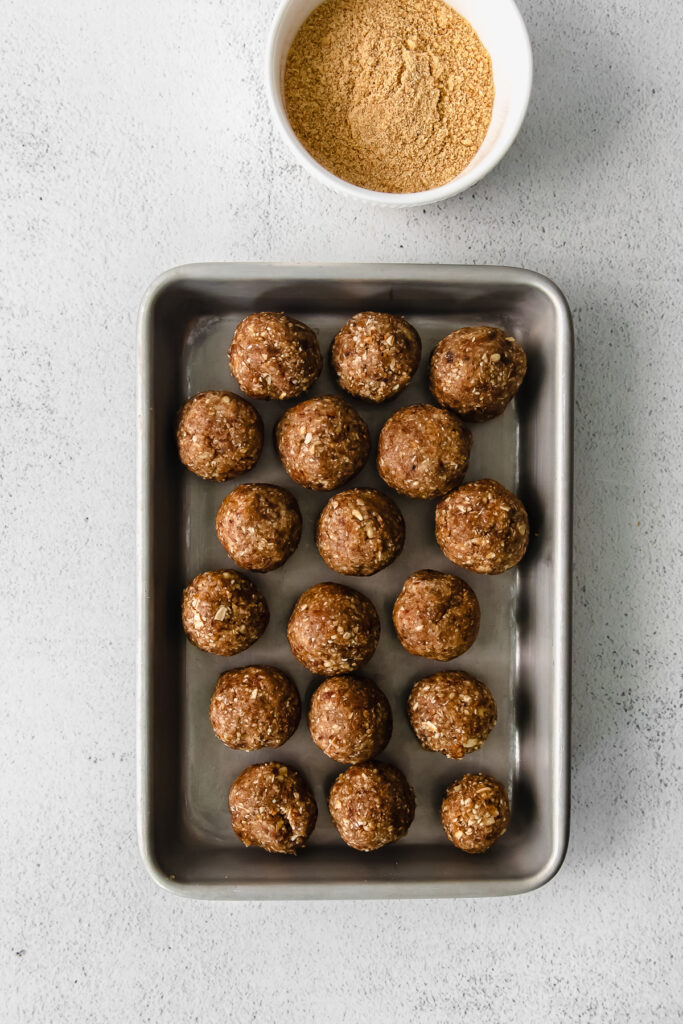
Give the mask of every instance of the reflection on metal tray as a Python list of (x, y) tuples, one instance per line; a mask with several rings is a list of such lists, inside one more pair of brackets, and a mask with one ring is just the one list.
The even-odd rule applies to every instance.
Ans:
[[(568, 793), (572, 402), (572, 329), (566, 303), (555, 285), (534, 273), (508, 268), (408, 265), (327, 265), (210, 264), (178, 268), (161, 277), (148, 291), (141, 310), (139, 363), (140, 637), (139, 720), (139, 828), (143, 858), (156, 881), (179, 894), (204, 898), (452, 897), (514, 894), (537, 887), (551, 878), (562, 862), (568, 835)], [(483, 624), (476, 644), (454, 664), (487, 681), (499, 705), (498, 724), (482, 748), (459, 763), (421, 749), (408, 724), (404, 701), (416, 679), (445, 666), (406, 654), (393, 633), (390, 608), (406, 576), (422, 567), (460, 572), (444, 559), (433, 536), (434, 503), (397, 497), (408, 527), (405, 550), (395, 563), (372, 578), (338, 578), (320, 559), (314, 544), (315, 521), (329, 495), (304, 490), (288, 480), (271, 443), (275, 422), (289, 403), (256, 403), (267, 427), (264, 453), (253, 471), (225, 484), (202, 481), (181, 467), (174, 444), (174, 416), (186, 397), (208, 388), (239, 390), (230, 376), (226, 354), (235, 325), (247, 312), (281, 309), (316, 328), (324, 354), (336, 330), (355, 312), (372, 309), (405, 314), (422, 334), (424, 360), (410, 388), (382, 407), (357, 404), (375, 439), (384, 420), (400, 406), (431, 400), (426, 385), (427, 360), (436, 341), (456, 327), (476, 323), (497, 324), (520, 339), (529, 356), (529, 373), (517, 399), (499, 419), (473, 427), (474, 444), (468, 479), (491, 476), (518, 493), (531, 513), (532, 544), (519, 569), (495, 578), (461, 572), (480, 597)], [(305, 720), (283, 748), (251, 754), (228, 750), (213, 736), (208, 715), (209, 699), (220, 673), (230, 666), (269, 662), (292, 675), (306, 704), (316, 682), (291, 655), (285, 637), (286, 620), (298, 594), (314, 582), (335, 579), (352, 584), (372, 599), (380, 613), (383, 639), (364, 672), (387, 692), (394, 715), (394, 734), (381, 758), (398, 764), (416, 790), (417, 813), (406, 838), (372, 855), (345, 847), (331, 823), (325, 799), (329, 786), (342, 767), (327, 759), (310, 740)], [(296, 494), (305, 521), (301, 547), (279, 571), (253, 577), (269, 603), (272, 621), (263, 637), (243, 655), (224, 660), (195, 649), (184, 638), (180, 620), (181, 589), (198, 571), (232, 566), (214, 532), (218, 504), (237, 482), (253, 480), (284, 484)], [(305, 851), (293, 858), (242, 847), (231, 830), (226, 797), (231, 781), (247, 764), (277, 758), (304, 771), (319, 805), (319, 822)], [(509, 786), (512, 816), (507, 834), (485, 855), (467, 856), (446, 841), (439, 819), (440, 797), (456, 775), (479, 770), (490, 772)], [(384, 486), (376, 474), (374, 455), (350, 486)], [(310, 395), (337, 391), (327, 366)]]

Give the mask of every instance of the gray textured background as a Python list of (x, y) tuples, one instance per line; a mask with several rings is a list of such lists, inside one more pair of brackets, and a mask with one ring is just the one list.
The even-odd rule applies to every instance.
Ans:
[[(404, 212), (353, 206), (313, 185), (273, 136), (262, 91), (262, 51), (276, 0), (5, 0), (0, 14), (1, 366), (0, 395), (0, 528), (2, 691), (0, 710), (0, 983), (3, 1020), (65, 1022), (303, 1021), (637, 1022), (681, 1020), (681, 653), (681, 224), (680, 137), (682, 5), (672, 0), (652, 6), (637, 0), (523, 0), (537, 63), (530, 113), (512, 152), (484, 184), (443, 206)], [(530, 896), (492, 902), (207, 905), (181, 901), (156, 889), (141, 868), (134, 829), (135, 641), (135, 317), (144, 286), (167, 266), (199, 259), (391, 260), (514, 264), (545, 272), (562, 286), (575, 313), (577, 332), (576, 499), (572, 834), (566, 864), (552, 884)]]

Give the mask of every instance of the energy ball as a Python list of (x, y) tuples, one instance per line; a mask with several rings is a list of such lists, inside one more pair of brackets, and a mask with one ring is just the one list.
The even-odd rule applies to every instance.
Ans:
[(296, 549), (301, 538), (302, 520), (298, 505), (294, 497), (285, 489), (277, 486), (260, 484), (243, 484), (238, 486), (223, 500), (216, 517), (216, 528), (219, 540), (232, 559), (242, 568), (254, 571), (265, 572), (275, 569), (284, 563)]
[(295, 854), (304, 847), (314, 828), (317, 818), (317, 806), (306, 780), (298, 771), (277, 762), (249, 766), (234, 781), (229, 792), (229, 808), (234, 832), (245, 846), (257, 846), (271, 853)]
[(252, 751), (267, 747), (279, 747), (289, 739), (298, 725), (301, 710), (299, 697), (296, 688), (289, 678), (277, 669), (267, 666), (251, 666), (225, 672), (219, 679), (210, 703), (210, 721), (216, 736), (228, 747), (238, 750)]
[(403, 547), (405, 536), (405, 525), (400, 510), (391, 499), (372, 489), (351, 489), (340, 493), (329, 500), (325, 506), (318, 521), (316, 540), (321, 557), (329, 567), (340, 574), (356, 576), (369, 576), (386, 567), (399, 555)]
[(481, 747), (496, 723), (497, 709), (495, 700), (485, 684), (463, 672), (444, 671), (429, 676), (417, 682), (412, 688), (408, 702), (409, 721), (423, 748), (444, 754), (450, 758), (459, 759)]
[(392, 717), (389, 702), (381, 690), (371, 682), (353, 676), (339, 675), (325, 680), (313, 694), (308, 715), (308, 722), (313, 742), (329, 757), (342, 763), (355, 764), (368, 760), (377, 755), (388, 744), (392, 729)]
[(485, 852), (506, 831), (510, 817), (507, 793), (502, 784), (492, 777), (484, 774), (468, 774), (449, 785), (441, 806), (441, 819), (447, 837), (457, 847), (467, 853), (473, 854)]
[(484, 479), (463, 485), (441, 501), (436, 508), (436, 539), (445, 556), (458, 565), (475, 572), (485, 574), (500, 574), (518, 564), (527, 550), (530, 534), (528, 517), (522, 502), (513, 494), (494, 480)]
[(398, 637), (404, 648), (411, 654), (441, 661), (446, 661), (462, 655), (476, 640), (480, 623), (480, 608), (476, 596), (467, 583), (455, 576), (430, 570), (424, 570), (415, 573), (407, 579), (394, 605), (393, 620)]
[(240, 396), (224, 391), (206, 391), (193, 396), (180, 410), (176, 435), (179, 455), (183, 464), (196, 475), (207, 480), (225, 481), (251, 469), (259, 459), (263, 445), (264, 433), (262, 419), (254, 407)]
[(370, 450), (370, 436), (367, 426), (359, 415), (347, 402), (335, 396), (329, 395), (307, 400), (286, 411), (276, 426), (276, 444), (286, 472), (297, 484), (315, 490), (331, 490), (343, 484), (359, 471), (367, 460)]
[(526, 353), (516, 340), (498, 328), (482, 326), (464, 328), (454, 331), (439, 342), (431, 356), (429, 380), (430, 389), (439, 403), (455, 411), (464, 419), (470, 421), (485, 421), (500, 415), (517, 392), (525, 376), (527, 365)]
[(402, 317), (384, 313), (364, 312), (353, 316), (336, 336), (331, 349), (331, 362), (340, 387), (355, 396), (376, 403), (383, 402), (406, 388), (418, 368), (421, 356), (421, 341), (415, 329)]
[(355, 849), (364, 852), (374, 851), (401, 838), (408, 830), (415, 814), (415, 802), (414, 793), (402, 772), (391, 765), (379, 762), (369, 762), (351, 767), (337, 777), (331, 788), (329, 796), (329, 809), (334, 824), (344, 842)]
[(208, 571), (198, 575), (183, 592), (182, 609), (183, 626), (188, 639), (199, 648), (210, 653), (223, 656), (231, 656), (243, 651), (253, 644), (263, 633), (269, 621), (269, 613), (263, 597), (249, 580), (240, 574), (232, 571)]
[(292, 399), (306, 392), (319, 376), (322, 368), (322, 359), (317, 338), (314, 332), (304, 324), (281, 313), (262, 312), (248, 315), (236, 328), (229, 351), (230, 368), (241, 389), (251, 397), (262, 399)]
[(428, 499), (442, 496), (462, 482), (467, 469), (472, 443), (471, 433), (452, 412), (429, 405), (413, 405), (397, 411), (385, 424), (379, 436), (377, 463), (378, 472), (386, 483), (400, 493), (416, 498)]
[(380, 632), (379, 618), (373, 604), (364, 596), (354, 590), (338, 584), (320, 583), (305, 591), (297, 601), (288, 624), (287, 636), (293, 655), (313, 673), (328, 676), (353, 672), (371, 658), (378, 644)]

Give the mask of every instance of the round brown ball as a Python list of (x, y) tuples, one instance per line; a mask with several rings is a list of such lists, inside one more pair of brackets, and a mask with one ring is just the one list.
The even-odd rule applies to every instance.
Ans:
[(263, 597), (249, 580), (240, 574), (232, 571), (208, 571), (198, 575), (184, 590), (182, 604), (182, 619), (185, 632), (189, 640), (199, 648), (210, 653), (223, 656), (231, 656), (243, 651), (253, 644), (263, 633), (269, 621), (269, 613)]
[(408, 702), (408, 711), (410, 723), (423, 748), (444, 754), (450, 758), (459, 759), (481, 747), (496, 723), (497, 715), (496, 702), (487, 686), (473, 677), (463, 672), (444, 671), (423, 678), (412, 687)]
[(228, 747), (238, 750), (252, 751), (267, 747), (279, 747), (289, 739), (298, 725), (301, 709), (299, 695), (292, 681), (280, 671), (270, 666), (249, 666), (229, 671), (220, 676), (210, 703), (210, 721), (216, 736)]
[(407, 579), (394, 605), (393, 621), (400, 642), (409, 653), (427, 658), (445, 661), (458, 657), (471, 647), (477, 636), (480, 623), (480, 608), (475, 594), (465, 581), (455, 576), (430, 570), (424, 570), (415, 573)]
[(371, 658), (378, 644), (380, 632), (379, 618), (373, 604), (364, 596), (351, 588), (331, 583), (320, 583), (305, 591), (297, 601), (288, 624), (287, 637), (294, 656), (313, 673), (329, 676), (353, 672)]
[(229, 792), (229, 808), (234, 832), (245, 846), (257, 846), (271, 853), (296, 854), (304, 847), (314, 828), (317, 818), (317, 805), (306, 780), (298, 771), (277, 762), (249, 766), (234, 781)]
[(464, 328), (454, 331), (439, 342), (431, 357), (429, 379), (430, 389), (439, 403), (457, 412), (463, 419), (471, 421), (485, 421), (500, 415), (517, 392), (525, 376), (527, 365), (526, 353), (514, 338), (498, 328), (482, 326)]
[(372, 489), (351, 489), (340, 493), (330, 499), (325, 506), (318, 521), (316, 537), (318, 549), (322, 558), (331, 569), (344, 575), (369, 576), (386, 567), (401, 553), (405, 538), (405, 525), (400, 510), (391, 499)]
[(443, 495), (461, 483), (467, 470), (472, 443), (471, 433), (452, 412), (429, 405), (414, 405), (399, 410), (384, 424), (379, 437), (377, 461), (378, 472), (385, 482), (400, 493), (416, 498), (427, 499)]
[(484, 479), (463, 485), (442, 500), (437, 506), (435, 521), (437, 543), (447, 558), (458, 565), (475, 572), (485, 574), (500, 574), (517, 565), (527, 551), (530, 535), (528, 515), (521, 501), (495, 480)]
[(449, 785), (441, 806), (441, 820), (448, 839), (457, 847), (467, 853), (474, 854), (484, 852), (506, 832), (510, 816), (508, 798), (504, 786), (491, 776), (479, 773), (466, 775)]
[(281, 566), (297, 548), (301, 537), (302, 521), (298, 505), (294, 497), (285, 489), (277, 486), (261, 484), (243, 484), (238, 486), (223, 500), (216, 517), (216, 527), (218, 538), (229, 555), (241, 568), (261, 572), (267, 572)]
[(402, 317), (387, 313), (363, 312), (352, 317), (335, 337), (331, 351), (331, 362), (340, 387), (355, 396), (376, 403), (380, 403), (397, 394), (408, 386), (419, 365), (421, 356), (421, 342), (417, 331)]
[(355, 849), (364, 852), (374, 851), (401, 838), (408, 830), (415, 814), (415, 802), (414, 793), (402, 772), (390, 764), (378, 762), (368, 762), (351, 767), (337, 777), (331, 788), (329, 796), (329, 809), (334, 824), (344, 842)]
[(353, 676), (339, 675), (325, 680), (313, 694), (308, 715), (308, 722), (313, 742), (329, 757), (342, 763), (355, 764), (369, 760), (380, 752), (389, 741), (392, 729), (392, 717), (389, 703), (383, 692), (371, 682)]
[(229, 351), (230, 368), (241, 389), (249, 396), (261, 399), (289, 399), (297, 397), (309, 389), (318, 377), (322, 368), (322, 359), (317, 338), (313, 330), (304, 324), (281, 313), (261, 312), (248, 315), (236, 328)]
[(179, 455), (182, 462), (191, 472), (206, 480), (226, 481), (253, 468), (261, 454), (264, 436), (263, 423), (259, 414), (252, 405), (238, 395), (223, 391), (206, 391), (194, 396), (180, 410), (177, 429), (177, 442)]
[(370, 450), (370, 436), (367, 426), (359, 415), (349, 404), (339, 397), (328, 395), (303, 402), (285, 412), (276, 427), (276, 443), (285, 470), (297, 484), (315, 490), (331, 490), (343, 484), (359, 471), (367, 460)]

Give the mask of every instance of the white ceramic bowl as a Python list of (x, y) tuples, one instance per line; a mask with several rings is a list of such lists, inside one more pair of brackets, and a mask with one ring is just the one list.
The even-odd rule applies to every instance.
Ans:
[(268, 41), (266, 65), (266, 86), (272, 115), (285, 141), (298, 161), (319, 181), (349, 198), (362, 199), (396, 207), (419, 206), (442, 201), (471, 187), (496, 166), (512, 144), (522, 124), (528, 105), (532, 80), (532, 57), (529, 39), (523, 20), (514, 0), (445, 0), (470, 22), (491, 57), (494, 77), (495, 97), (491, 123), (484, 142), (469, 165), (453, 181), (434, 189), (413, 193), (382, 193), (350, 184), (324, 168), (307, 152), (290, 126), (283, 100), (284, 71), (288, 52), (299, 27), (321, 0), (284, 0), (275, 18)]

